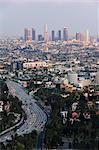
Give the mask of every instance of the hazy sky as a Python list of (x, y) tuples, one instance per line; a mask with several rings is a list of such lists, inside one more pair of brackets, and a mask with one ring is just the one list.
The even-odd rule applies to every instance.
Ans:
[(67, 27), (70, 34), (74, 34), (76, 32), (83, 32), (87, 29), (89, 30), (91, 34), (96, 35), (98, 35), (97, 34), (99, 30), (99, 0), (0, 0), (0, 37), (1, 35), (14, 36), (19, 35), (19, 36), (23, 35), (23, 31), (25, 27), (32, 27), (36, 30), (37, 34), (42, 33), (43, 33), (44, 28), (44, 24), (47, 23), (48, 25), (49, 32), (54, 29), (56, 31), (60, 29), (63, 29), (64, 26)]

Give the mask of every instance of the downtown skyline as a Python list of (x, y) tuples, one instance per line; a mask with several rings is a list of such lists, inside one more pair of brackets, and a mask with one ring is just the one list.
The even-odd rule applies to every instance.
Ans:
[(98, 32), (98, 1), (96, 0), (87, 0), (86, 2), (81, 0), (78, 2), (77, 0), (71, 1), (66, 0), (65, 2), (64, 0), (60, 1), (61, 0), (55, 1), (57, 0), (51, 1), (47, 0), (46, 2), (43, 0), (39, 1), (41, 0), (34, 1), (36, 0), (32, 0), (26, 1), (28, 0), (22, 0), (21, 2), (14, 0), (15, 1), (9, 0), (3, 0), (5, 1), (0, 0), (0, 27), (0, 36), (22, 36), (23, 34), (23, 30), (25, 27), (29, 28), (33, 27), (37, 32), (37, 34), (43, 34), (44, 32), (44, 24), (47, 23), (48, 25), (48, 30), (50, 33), (52, 29), (53, 30), (57, 31), (66, 27), (68, 28), (69, 34), (74, 35), (75, 35), (75, 32), (84, 32), (88, 29), (90, 31), (91, 35), (93, 35), (97, 36)]
[(20, 38), (26, 41), (44, 41), (46, 42), (51, 41), (55, 41), (59, 40), (60, 42), (60, 40), (67, 41), (72, 40), (74, 39), (78, 41), (83, 41), (84, 43), (84, 41), (88, 43), (90, 42), (88, 41), (93, 41), (94, 37), (95, 38), (97, 37), (92, 36), (88, 29), (84, 32), (83, 33), (81, 32), (76, 32), (74, 35), (68, 34), (68, 29), (69, 28), (65, 27), (62, 29), (57, 30), (59, 31), (51, 30), (51, 32), (48, 31), (48, 26), (46, 23), (44, 26), (44, 33), (42, 34), (37, 34), (35, 29), (33, 28), (24, 28), (24, 35)]

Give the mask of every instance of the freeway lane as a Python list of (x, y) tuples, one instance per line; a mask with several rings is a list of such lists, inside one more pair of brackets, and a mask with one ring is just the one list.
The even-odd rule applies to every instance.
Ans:
[[(16, 131), (17, 134), (20, 135), (26, 134), (32, 132), (33, 130), (37, 130), (40, 134), (41, 131), (43, 131), (45, 124), (47, 120), (47, 116), (45, 112), (36, 104), (36, 100), (34, 99), (30, 96), (26, 94), (23, 88), (20, 84), (10, 80), (7, 80), (6, 82), (9, 89), (9, 91), (12, 95), (17, 97), (22, 101), (22, 105), (23, 109), (25, 112), (27, 116), (27, 118), (24, 122), (24, 124), (21, 124), (23, 125), (19, 127)], [(3, 141), (7, 139), (5, 137), (8, 136), (8, 139), (10, 134), (11, 133), (7, 133), (7, 135), (6, 133), (4, 138), (4, 135), (3, 134), (3, 139), (2, 137), (0, 138), (4, 140), (0, 140)]]
[(18, 83), (11, 81), (8, 80), (7, 83), (9, 89), (11, 93), (12, 94), (13, 94), (19, 98), (22, 102), (23, 104), (23, 108), (27, 116), (27, 120), (25, 120), (25, 122), (18, 130), (18, 134), (20, 134), (20, 135), (25, 133), (29, 133), (30, 132), (34, 129), (40, 132), (40, 130), (41, 132), (43, 128), (45, 123), (46, 123), (47, 119), (47, 117), (44, 111), (35, 103), (36, 101), (36, 100), (31, 98), (31, 96), (27, 95), (24, 90), (22, 86)]

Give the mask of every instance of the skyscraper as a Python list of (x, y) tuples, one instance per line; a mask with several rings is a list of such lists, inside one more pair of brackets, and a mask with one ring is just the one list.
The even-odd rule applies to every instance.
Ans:
[(28, 28), (25, 28), (24, 31), (24, 40), (27, 41), (28, 39)]
[(84, 34), (82, 32), (80, 35), (80, 39), (83, 43), (84, 39)]
[(81, 33), (77, 32), (76, 35), (76, 40), (79, 41), (81, 40)]
[(38, 41), (43, 41), (44, 39), (41, 34), (38, 34)]
[(85, 37), (85, 42), (88, 43), (90, 42), (89, 32), (90, 31), (86, 30)]
[(52, 41), (55, 41), (55, 31), (53, 30), (52, 29), (51, 36)]
[(35, 30), (32, 28), (25, 28), (24, 31), (24, 37), (25, 41), (30, 41), (35, 40)]
[(47, 24), (45, 24), (44, 29), (44, 41), (47, 42), (48, 42), (48, 29)]
[(63, 32), (63, 39), (64, 41), (68, 41), (68, 31), (66, 27), (64, 27)]
[(61, 40), (61, 30), (59, 30), (58, 33), (58, 40)]
[(32, 40), (36, 40), (35, 30), (32, 28)]

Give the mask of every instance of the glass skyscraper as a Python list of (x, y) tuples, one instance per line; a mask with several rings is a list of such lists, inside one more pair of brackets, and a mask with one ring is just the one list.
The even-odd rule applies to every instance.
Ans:
[(68, 31), (66, 27), (64, 27), (63, 32), (63, 39), (64, 41), (68, 41)]

